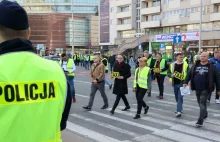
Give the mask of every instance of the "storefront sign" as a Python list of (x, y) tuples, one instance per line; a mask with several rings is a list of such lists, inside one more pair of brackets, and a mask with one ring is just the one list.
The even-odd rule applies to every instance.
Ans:
[(192, 41), (199, 40), (199, 33), (197, 32), (193, 32), (189, 33), (185, 33), (179, 34), (181, 33), (176, 34), (172, 34), (160, 35), (156, 35), (156, 42), (173, 42), (173, 37), (176, 36), (177, 36), (181, 35), (182, 37), (182, 41)]

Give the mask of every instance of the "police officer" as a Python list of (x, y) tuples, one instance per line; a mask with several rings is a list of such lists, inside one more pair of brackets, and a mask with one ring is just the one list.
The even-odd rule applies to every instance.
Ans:
[(139, 66), (135, 71), (134, 82), (133, 86), (133, 90), (136, 94), (137, 104), (138, 104), (137, 109), (137, 113), (134, 119), (139, 119), (140, 117), (142, 107), (144, 107), (145, 111), (144, 114), (147, 114), (149, 107), (150, 106), (147, 106), (143, 99), (147, 91), (149, 93), (151, 89), (151, 77), (150, 68), (146, 66), (147, 64), (147, 58), (143, 57), (139, 59)]
[[(43, 142), (50, 141), (57, 142), (61, 141), (60, 136), (61, 135), (60, 130), (65, 128), (68, 115), (71, 104), (66, 99), (67, 85), (67, 81), (62, 69), (60, 67), (56, 62), (44, 59), (35, 54), (32, 44), (29, 40), (30, 34), (30, 30), (27, 13), (18, 3), (4, 0), (0, 2), (0, 61), (1, 70), (0, 77), (0, 104), (1, 118), (0, 116), (1, 127), (0, 142)], [(68, 94), (67, 98), (69, 98)], [(71, 103), (71, 99), (69, 99)]]

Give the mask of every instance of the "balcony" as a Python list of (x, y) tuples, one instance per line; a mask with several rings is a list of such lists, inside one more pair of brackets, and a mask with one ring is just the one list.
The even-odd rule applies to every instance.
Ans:
[(132, 0), (116, 0), (116, 6), (130, 5), (132, 4)]
[[(169, 0), (169, 9), (178, 8), (180, 7), (180, 0)], [(193, 0), (193, 1), (194, 1), (195, 0)]]
[(161, 11), (160, 6), (155, 6), (157, 7), (150, 7), (141, 9), (141, 15), (147, 15), (156, 13), (160, 13)]
[(220, 0), (211, 0), (211, 4), (216, 4), (220, 3)]
[(160, 27), (160, 21), (147, 21), (145, 22), (141, 22), (141, 29), (146, 28), (159, 27)]
[(122, 18), (131, 17), (131, 11), (127, 11), (129, 12), (122, 12), (116, 13), (116, 18)]
[(220, 19), (220, 13), (214, 13), (210, 14), (210, 21), (219, 21)]
[[(189, 19), (191, 23), (198, 23), (200, 20), (200, 12), (196, 12), (194, 13), (190, 13), (190, 18)], [(209, 22), (210, 20), (210, 15), (209, 14), (205, 14), (204, 16), (203, 14), (202, 21), (203, 22)]]
[(124, 24), (122, 25), (116, 25), (116, 30), (119, 31), (129, 30), (132, 29), (132, 24)]

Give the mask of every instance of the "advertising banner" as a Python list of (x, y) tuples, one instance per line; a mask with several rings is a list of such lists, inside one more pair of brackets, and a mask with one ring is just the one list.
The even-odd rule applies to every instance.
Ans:
[(109, 43), (110, 41), (110, 35), (109, 30), (110, 32), (109, 17), (109, 0), (100, 0), (100, 43)]
[(156, 35), (156, 42), (162, 42), (171, 41), (172, 42), (173, 41), (173, 37), (178, 35), (176, 34), (165, 34), (167, 35), (164, 34), (162, 35)]

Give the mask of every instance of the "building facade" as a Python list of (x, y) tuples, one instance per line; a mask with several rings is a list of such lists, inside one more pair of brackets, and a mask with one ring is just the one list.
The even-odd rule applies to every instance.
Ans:
[[(92, 19), (90, 17), (98, 14), (98, 0), (17, 0), (18, 3), (22, 5), (27, 12), (29, 17), (29, 21), (32, 33), (30, 39), (33, 43), (34, 47), (39, 44), (42, 44), (50, 50), (53, 51), (63, 52), (63, 50), (71, 50), (72, 40), (76, 49), (81, 48), (86, 48), (90, 40), (90, 23)], [(74, 19), (72, 22), (72, 11)], [(74, 41), (73, 39), (74, 36)]]
[[(117, 52), (123, 52), (129, 50), (137, 49), (139, 43), (146, 43), (142, 50), (148, 50), (156, 52), (162, 50), (167, 52), (171, 52), (172, 47), (173, 43), (173, 37), (178, 35), (182, 35), (182, 43), (174, 45), (176, 47), (175, 50), (185, 50), (190, 48), (194, 49), (198, 51), (199, 30), (200, 12), (200, 0), (125, 0), (112, 0), (109, 2), (114, 4), (109, 10), (116, 9), (116, 15), (110, 24), (115, 23), (116, 38), (115, 42), (119, 47)], [(202, 31), (201, 35), (202, 43), (202, 49), (205, 50), (212, 51), (220, 47), (220, 34), (218, 34), (220, 31), (220, 0), (202, 0), (203, 5), (202, 8)], [(109, 30), (112, 31), (113, 29)]]

